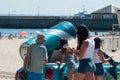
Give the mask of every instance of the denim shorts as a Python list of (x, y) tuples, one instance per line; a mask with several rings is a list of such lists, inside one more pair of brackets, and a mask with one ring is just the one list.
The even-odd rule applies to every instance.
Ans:
[(96, 67), (95, 76), (103, 76), (104, 72), (104, 69), (102, 63), (95, 63)]
[(77, 67), (78, 67), (77, 63), (74, 63), (76, 62), (72, 59), (68, 59), (68, 62), (67, 60), (66, 65), (68, 70), (73, 70), (71, 71), (76, 72), (77, 71)]
[(79, 60), (79, 63), (78, 72), (83, 74), (87, 74), (91, 72), (95, 72), (96, 67), (93, 61), (89, 58), (85, 59), (83, 59)]

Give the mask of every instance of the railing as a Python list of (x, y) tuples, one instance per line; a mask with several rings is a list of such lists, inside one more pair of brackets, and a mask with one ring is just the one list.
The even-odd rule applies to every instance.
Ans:
[(103, 48), (106, 52), (106, 50), (109, 51), (115, 52), (115, 51), (120, 49), (120, 44), (119, 46), (120, 42), (120, 34), (119, 25), (117, 24), (113, 24), (112, 26), (112, 30), (110, 34), (110, 36), (102, 38), (104, 39)]
[(119, 46), (120, 42), (120, 37), (118, 36), (108, 36), (110, 37), (106, 37), (102, 38), (104, 39), (103, 45), (103, 49), (106, 51), (110, 51), (115, 52), (115, 51), (120, 49), (120, 44)]

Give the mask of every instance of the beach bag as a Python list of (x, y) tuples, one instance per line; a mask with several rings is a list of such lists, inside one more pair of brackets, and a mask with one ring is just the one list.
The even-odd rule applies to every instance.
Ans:
[(26, 57), (27, 55), (26, 63), (26, 67), (29, 68), (31, 61), (31, 56), (32, 48), (34, 44), (31, 44), (27, 49), (27, 53)]

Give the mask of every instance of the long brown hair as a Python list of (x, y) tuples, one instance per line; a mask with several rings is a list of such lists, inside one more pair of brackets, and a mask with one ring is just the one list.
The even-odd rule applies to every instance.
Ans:
[(77, 36), (77, 49), (80, 49), (82, 42), (89, 37), (89, 30), (86, 25), (82, 24), (80, 24), (77, 29), (77, 34), (76, 32)]
[(96, 37), (95, 39), (94, 37), (95, 44), (95, 48), (100, 48), (100, 44), (102, 41), (103, 40), (98, 37)]

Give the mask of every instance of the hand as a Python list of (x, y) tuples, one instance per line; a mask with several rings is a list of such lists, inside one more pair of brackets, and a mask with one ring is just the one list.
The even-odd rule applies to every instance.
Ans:
[(110, 60), (114, 57), (112, 56), (108, 58), (110, 59), (108, 60)]
[(56, 60), (56, 64), (59, 65), (62, 63), (58, 61), (57, 62)]
[(73, 53), (78, 54), (76, 49), (74, 48), (72, 48)]
[(68, 48), (67, 50), (68, 52), (73, 53), (73, 49), (72, 48)]

